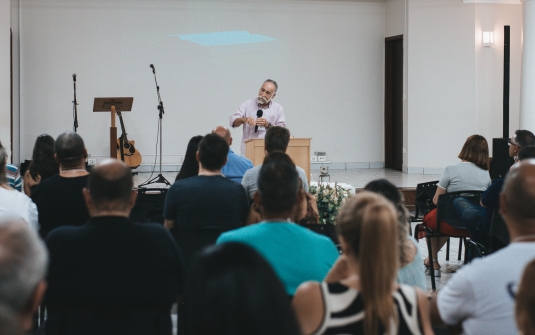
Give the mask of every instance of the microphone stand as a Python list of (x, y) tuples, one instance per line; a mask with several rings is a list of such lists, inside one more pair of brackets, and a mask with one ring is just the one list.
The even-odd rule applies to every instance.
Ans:
[(73, 107), (73, 112), (74, 122), (73, 126), (74, 132), (77, 132), (78, 125), (77, 112), (77, 105), (78, 105), (76, 97), (76, 74), (73, 74), (73, 80), (74, 94)]
[(161, 99), (159, 88), (156, 77), (155, 68), (152, 63), (150, 66), (154, 75), (158, 99), (159, 103), (157, 107), (159, 112), (159, 130), (160, 152), (160, 161), (159, 166), (160, 170), (158, 175), (152, 179), (142, 184), (138, 185), (138, 188), (143, 187), (150, 184), (163, 183), (169, 186), (172, 185), (165, 178), (162, 174), (162, 120), (164, 112), (164, 108), (163, 103)]

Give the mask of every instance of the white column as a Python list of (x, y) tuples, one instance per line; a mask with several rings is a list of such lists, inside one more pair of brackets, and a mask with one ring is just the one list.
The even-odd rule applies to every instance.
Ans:
[(10, 141), (10, 112), (11, 114), (10, 105), (10, 23), (11, 22), (10, 15), (10, 0), (0, 0), (0, 140), (9, 153), (11, 144)]
[(535, 131), (535, 0), (522, 0), (523, 6), (523, 40), (521, 93), (520, 112), (520, 129), (526, 129), (531, 131)]

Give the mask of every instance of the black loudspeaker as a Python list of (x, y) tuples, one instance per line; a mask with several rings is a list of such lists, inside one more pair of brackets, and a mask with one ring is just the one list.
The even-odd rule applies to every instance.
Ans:
[(505, 177), (506, 174), (515, 161), (509, 155), (508, 138), (493, 138), (492, 162), (490, 171), (491, 179), (494, 180)]
[(146, 223), (144, 222), (164, 223), (163, 212), (166, 196), (168, 189), (147, 188), (149, 189), (139, 188), (136, 203), (130, 214), (130, 219), (135, 222)]

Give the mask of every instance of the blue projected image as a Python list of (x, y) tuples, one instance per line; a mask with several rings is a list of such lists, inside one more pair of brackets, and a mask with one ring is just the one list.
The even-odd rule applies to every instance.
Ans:
[(204, 46), (211, 46), (234, 45), (243, 44), (264, 42), (271, 41), (276, 41), (276, 39), (274, 38), (257, 34), (251, 34), (246, 31), (227, 31), (225, 32), (219, 32), (195, 34), (181, 35), (167, 35), (170, 36), (178, 36), (182, 40), (188, 41)]

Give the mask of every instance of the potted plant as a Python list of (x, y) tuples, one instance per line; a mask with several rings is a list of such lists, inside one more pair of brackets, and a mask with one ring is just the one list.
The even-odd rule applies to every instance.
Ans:
[(311, 185), (308, 192), (313, 195), (316, 200), (319, 214), (319, 221), (317, 225), (312, 224), (307, 226), (307, 228), (330, 237), (334, 240), (336, 240), (336, 235), (334, 227), (336, 224), (336, 219), (339, 211), (342, 204), (345, 203), (350, 196), (350, 191), (343, 188), (336, 183), (332, 186), (326, 183), (318, 183), (318, 185)]

